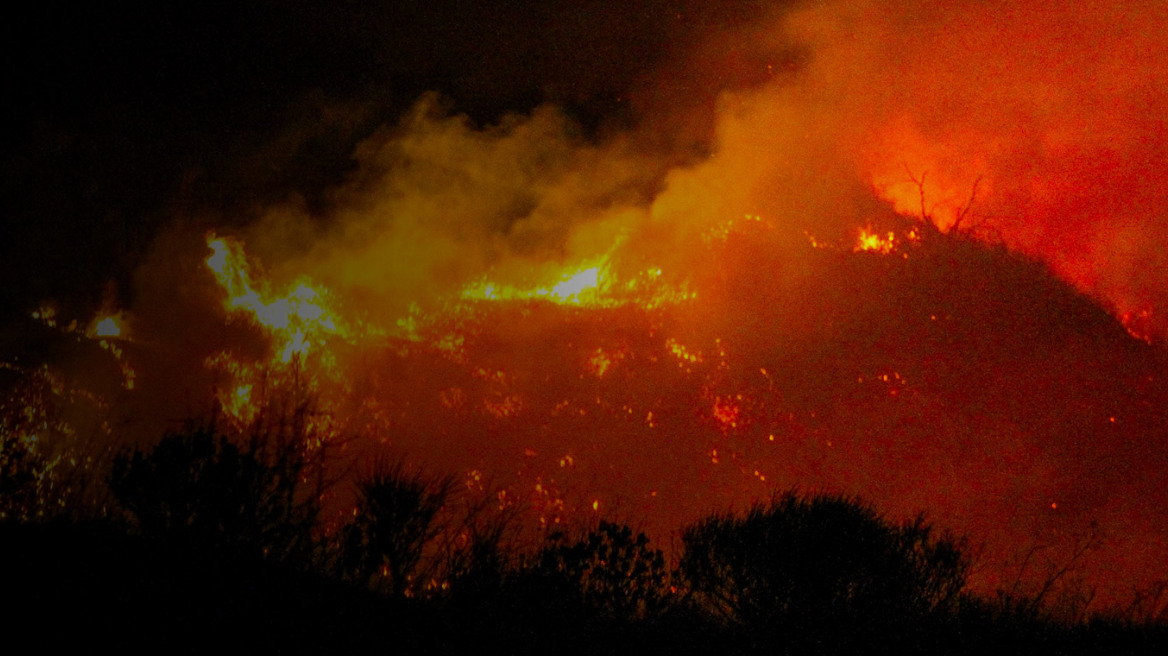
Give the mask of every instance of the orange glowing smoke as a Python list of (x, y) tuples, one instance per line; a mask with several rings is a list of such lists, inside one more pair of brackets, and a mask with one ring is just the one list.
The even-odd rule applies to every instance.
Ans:
[(1145, 271), (1162, 270), (1168, 262), (1162, 244), (1168, 224), (1168, 177), (1162, 164), (1168, 157), (1168, 138), (1163, 117), (1168, 114), (1168, 48), (1168, 15), (1162, 2), (963, 2), (925, 7), (917, 3), (836, 2), (795, 15), (787, 26), (813, 45), (816, 56), (806, 78), (808, 86), (831, 96), (824, 113), (825, 121), (839, 120), (840, 142), (877, 192), (903, 215), (931, 221), (941, 230), (970, 230), (1042, 257), (1067, 279), (1130, 313), (1164, 302), (1168, 291), (1159, 279), (1132, 266), (1142, 260)]

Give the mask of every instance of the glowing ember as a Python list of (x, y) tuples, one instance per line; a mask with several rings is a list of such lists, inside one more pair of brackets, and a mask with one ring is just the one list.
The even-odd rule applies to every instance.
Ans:
[(1134, 311), (1121, 312), (1120, 319), (1127, 332), (1136, 338), (1150, 344), (1154, 342), (1155, 336), (1155, 327), (1154, 316), (1152, 310), (1147, 308)]
[(56, 312), (55, 308), (48, 306), (43, 306), (31, 313), (32, 318), (39, 320), (47, 326), (51, 328), (56, 327)]
[(612, 364), (612, 360), (601, 348), (597, 348), (596, 352), (589, 358), (588, 362), (593, 373), (599, 378), (603, 377), (608, 368)]
[[(717, 397), (714, 402), (712, 412), (714, 417), (720, 424), (723, 430), (728, 430), (738, 427), (740, 409), (735, 400), (721, 397)], [(742, 400), (740, 395), (737, 400)]]
[(666, 339), (665, 345), (670, 351), (679, 361), (679, 366), (692, 365), (702, 361), (701, 353), (691, 351), (684, 345), (673, 338)]

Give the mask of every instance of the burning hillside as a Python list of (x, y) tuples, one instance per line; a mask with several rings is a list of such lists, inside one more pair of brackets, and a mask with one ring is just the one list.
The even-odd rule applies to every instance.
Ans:
[[(312, 200), (296, 193), (233, 217), (186, 219), (159, 233), (133, 273), (132, 289), (110, 294), (99, 312), (44, 304), (9, 322), (11, 351), (3, 353), (5, 443), (43, 454), (42, 487), (71, 495), (69, 467), (101, 468), (108, 448), (154, 440), (187, 416), (212, 414), (244, 426), (281, 394), (311, 399), (315, 428), (354, 461), (399, 454), (431, 470), (455, 472), (471, 487), (492, 480), (544, 525), (573, 517), (616, 514), (643, 522), (661, 544), (686, 521), (792, 488), (856, 493), (897, 518), (921, 511), (984, 544), (978, 586), (1035, 590), (1057, 574), (1068, 599), (1094, 588), (1102, 604), (1116, 603), (1166, 577), (1168, 360), (1163, 349), (1163, 179), (1166, 52), (1159, 34), (1166, 20), (1157, 6), (979, 3), (927, 11), (902, 3), (838, 2), (773, 10), (702, 34), (699, 47), (660, 64), (661, 81), (635, 83), (636, 120), (588, 129), (550, 102), (483, 123), (460, 114), (435, 94), (425, 94), (398, 119), (363, 136), (353, 150), (351, 171)], [(682, 86), (712, 85), (687, 105), (669, 77)]]

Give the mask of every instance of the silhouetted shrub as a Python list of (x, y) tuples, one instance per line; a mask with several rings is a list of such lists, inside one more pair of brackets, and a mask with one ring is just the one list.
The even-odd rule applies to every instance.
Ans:
[(636, 653), (642, 651), (633, 645), (666, 642), (667, 629), (663, 620), (673, 606), (668, 581), (669, 573), (661, 551), (651, 548), (647, 536), (619, 523), (602, 521), (586, 532), (580, 531), (572, 538), (559, 531), (548, 536), (540, 548), (520, 554), (512, 544), (509, 564), (495, 593), (473, 608), (464, 604), (457, 607), (457, 624), (466, 630), (455, 651), (481, 649), (483, 644), (514, 654), (545, 653), (551, 644), (557, 653), (574, 654)]
[(109, 481), (110, 491), (144, 534), (184, 540), (197, 545), (248, 552), (273, 560), (308, 565), (318, 553), (314, 534), (320, 510), (320, 498), (324, 488), (323, 445), (310, 439), (302, 416), (296, 413), (269, 425), (259, 421), (248, 428), (248, 434), (232, 439), (220, 433), (213, 422), (165, 437), (149, 451), (124, 451), (115, 456)]
[[(378, 591), (393, 595), (422, 593), (430, 582), (422, 579), (431, 578), (433, 571), (419, 572), (426, 547), (448, 529), (437, 521), (455, 486), (451, 477), (432, 477), (417, 473), (407, 473), (401, 464), (383, 464), (377, 466), (371, 474), (357, 483), (358, 501), (353, 520), (342, 530), (341, 549), (341, 568), (343, 577)], [(427, 570), (438, 565), (436, 559), (429, 559)]]
[(103, 431), (94, 431), (94, 439), (81, 440), (65, 417), (79, 410), (70, 405), (72, 400), (63, 397), (65, 390), (46, 367), (18, 373), (21, 378), (14, 386), (0, 388), (0, 520), (31, 521), (52, 521), (62, 519), (90, 519), (103, 515), (108, 499), (104, 487), (104, 475), (97, 475), (99, 463), (103, 464), (109, 447), (102, 441)]
[(507, 577), (518, 567), (523, 555), (518, 543), (518, 525), (521, 509), (499, 503), (497, 494), (483, 495), (462, 495), (464, 506), (448, 537), (442, 557), (445, 580), (449, 583), (450, 599), (455, 607), (473, 607), (486, 602), (499, 594)]
[(28, 520), (36, 515), (39, 508), (42, 504), (38, 489), (38, 480), (43, 474), (46, 464), (22, 439), (21, 435), (5, 430), (5, 426), (0, 426), (0, 519)]
[(957, 607), (970, 563), (953, 538), (938, 535), (921, 519), (901, 525), (890, 524), (858, 500), (831, 496), (802, 497), (789, 493), (752, 508), (745, 516), (715, 515), (685, 529), (679, 571), (694, 602), (728, 626), (748, 632), (761, 640), (826, 652), (860, 644), (887, 645), (890, 638), (905, 640), (928, 619), (945, 615)]
[(656, 617), (664, 611), (669, 600), (668, 573), (662, 551), (650, 548), (648, 536), (641, 532), (634, 533), (629, 526), (601, 520), (598, 526), (583, 538), (573, 542), (563, 541), (561, 536), (539, 554), (538, 575), (556, 582), (561, 593), (573, 597), (592, 614), (601, 619), (629, 622)]

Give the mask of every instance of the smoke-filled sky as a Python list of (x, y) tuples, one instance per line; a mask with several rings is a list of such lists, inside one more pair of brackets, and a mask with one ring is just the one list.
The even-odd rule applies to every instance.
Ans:
[[(678, 2), (430, 2), (253, 2), (179, 8), (125, 2), (86, 9), (47, 5), (5, 28), (10, 137), (2, 157), (9, 231), (2, 256), (5, 323), (48, 301), (84, 324), (99, 309), (126, 312), (139, 379), (127, 407), (178, 415), (223, 373), (204, 363), (226, 349), (239, 361), (262, 360), (266, 336), (241, 320), (225, 321), (219, 291), (205, 266), (207, 230), (236, 237), (276, 290), (306, 279), (326, 289), (337, 314), (387, 340), (421, 341), (416, 324), (426, 324), (431, 346), (346, 347), (329, 356), (346, 381), (336, 391), (414, 452), (454, 468), (522, 465), (523, 477), (580, 460), (578, 484), (598, 485), (664, 526), (789, 485), (859, 492), (902, 515), (922, 508), (963, 530), (1002, 529), (1008, 541), (1038, 539), (1056, 565), (1105, 518), (1114, 556), (1102, 569), (1147, 582), (1159, 575), (1141, 569), (1163, 556), (1163, 357), (1118, 327), (1123, 315), (1136, 335), (1168, 326), (1166, 150), (1168, 9), (1160, 2)], [(556, 284), (566, 272), (600, 261), (625, 295), (673, 293), (662, 309), (610, 305), (590, 312), (526, 305), (440, 318), (450, 301), (489, 284), (531, 290)], [(850, 253), (861, 228), (897, 232), (905, 250), (874, 261)], [(910, 250), (913, 233), (950, 232), (949, 251)], [(1033, 263), (971, 243), (1001, 244), (1044, 261), (1063, 283)]]
[(447, 239), (490, 244), (486, 252), (447, 254), (469, 269), (507, 253), (570, 248), (576, 223), (601, 220), (577, 208), (629, 206), (644, 210), (665, 190), (653, 214), (662, 216), (698, 193), (705, 212), (770, 213), (827, 232), (869, 210), (872, 189), (902, 212), (920, 214), (919, 180), (924, 182), (925, 209), (945, 225), (969, 203), (966, 223), (1044, 258), (1075, 283), (1129, 312), (1162, 303), (1166, 205), (1161, 173), (1164, 156), (1165, 8), (1158, 2), (963, 2), (934, 6), (895, 2), (653, 2), (623, 4), (596, 2), (246, 3), (178, 8), (131, 2), (84, 10), (50, 3), (5, 28), (10, 138), (3, 160), (12, 233), (3, 257), (10, 312), (51, 297), (97, 298), (106, 279), (129, 301), (128, 276), (155, 234), (176, 219), (241, 225), (282, 205), (296, 204), (316, 231), (351, 230), (371, 212), (408, 214), (377, 187), (386, 178), (407, 186), (430, 174), (404, 161), (429, 158), (459, 183), (432, 174), (430, 196), (457, 203), (490, 194), (489, 205), (445, 223), (422, 211), (387, 221), (381, 241), (411, 240), (410, 230), (442, 231)]
[[(43, 297), (94, 296), (95, 279), (114, 277), (123, 283), (153, 236), (176, 217), (242, 224), (269, 205), (295, 195), (317, 209), (328, 202), (327, 190), (353, 172), (353, 149), (382, 126), (393, 125), (427, 90), (440, 92), (454, 112), (467, 112), (478, 126), (490, 124), (509, 112), (527, 113), (545, 101), (559, 105), (590, 132), (610, 123), (625, 124), (640, 113), (635, 104), (709, 101), (721, 79), (707, 86), (678, 75), (671, 90), (644, 96), (651, 74), (700, 42), (707, 29), (747, 20), (758, 10), (729, 3), (712, 11), (656, 2), (620, 9), (608, 3), (511, 2), (486, 4), (454, 1), (347, 3), (189, 3), (118, 2), (90, 8), (44, 2), (5, 26), (3, 39), (9, 138), (3, 158), (7, 222), (15, 229), (4, 250), (6, 295), (17, 307), (36, 303)], [(697, 140), (672, 128), (662, 142)]]

